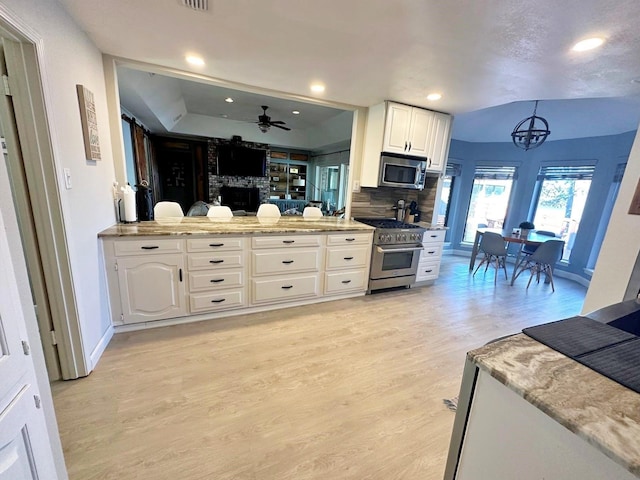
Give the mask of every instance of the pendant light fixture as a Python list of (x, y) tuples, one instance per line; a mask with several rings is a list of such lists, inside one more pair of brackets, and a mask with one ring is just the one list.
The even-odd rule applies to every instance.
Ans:
[(546, 139), (550, 133), (548, 122), (543, 118), (536, 115), (538, 100), (536, 100), (533, 115), (524, 119), (518, 123), (511, 134), (514, 145), (525, 150), (526, 151), (540, 146)]

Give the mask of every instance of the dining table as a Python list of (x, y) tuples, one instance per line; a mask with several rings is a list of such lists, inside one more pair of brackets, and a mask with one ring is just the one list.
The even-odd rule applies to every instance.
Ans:
[(469, 269), (472, 272), (474, 268), (477, 255), (479, 250), (479, 246), (482, 236), (486, 232), (492, 232), (500, 234), (507, 243), (519, 244), (519, 246), (515, 261), (513, 272), (511, 278), (510, 285), (514, 285), (516, 270), (522, 254), (522, 249), (524, 245), (530, 245), (537, 246), (552, 238), (551, 236), (538, 234), (534, 231), (530, 232), (525, 235), (519, 233), (515, 233), (511, 230), (505, 229), (477, 228), (471, 255)]

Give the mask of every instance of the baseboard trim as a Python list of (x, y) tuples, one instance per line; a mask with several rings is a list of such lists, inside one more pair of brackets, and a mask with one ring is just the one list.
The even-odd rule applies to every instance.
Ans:
[(114, 334), (114, 326), (109, 326), (90, 355), (90, 371), (92, 371), (97, 365), (106, 348), (110, 342)]

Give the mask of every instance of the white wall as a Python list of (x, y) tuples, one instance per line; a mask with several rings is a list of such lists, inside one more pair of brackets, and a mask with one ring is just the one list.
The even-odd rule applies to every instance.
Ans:
[[(90, 356), (102, 337), (111, 330), (108, 309), (108, 297), (103, 275), (97, 233), (116, 222), (112, 199), (112, 185), (114, 175), (102, 58), (102, 54), (55, 0), (1, 0), (13, 17), (17, 18), (42, 40), (38, 47), (43, 61), (40, 66), (44, 80), (45, 100), (51, 132), (55, 163), (60, 191), (76, 298), (87, 362), (91, 365)], [(81, 84), (94, 93), (102, 161), (89, 162), (85, 158), (76, 84)], [(64, 189), (63, 168), (70, 168), (73, 186), (70, 190)]]
[(629, 156), (627, 165), (616, 202), (589, 287), (582, 310), (582, 314), (622, 301), (640, 250), (640, 215), (631, 215), (627, 213), (640, 177), (640, 129), (637, 134)]

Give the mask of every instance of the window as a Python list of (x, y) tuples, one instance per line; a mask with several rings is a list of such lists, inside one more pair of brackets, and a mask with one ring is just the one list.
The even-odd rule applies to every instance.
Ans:
[(561, 260), (568, 261), (576, 237), (593, 176), (594, 166), (542, 166), (538, 174), (537, 197), (533, 222), (538, 230), (551, 231), (566, 242)]
[(474, 242), (477, 227), (502, 228), (505, 220), (515, 173), (515, 167), (495, 166), (478, 166), (475, 171), (464, 235), (463, 242)]
[(449, 216), (452, 193), (456, 176), (459, 176), (461, 172), (461, 167), (457, 164), (447, 164), (446, 170), (443, 179), (443, 185), (440, 196), (440, 201), (438, 206), (437, 225), (449, 226)]
[(596, 261), (598, 257), (604, 237), (617, 197), (626, 166), (626, 162), (622, 164), (618, 164), (614, 176), (603, 210), (596, 234), (593, 241), (592, 250), (588, 260), (587, 267), (589, 269), (595, 268)]

